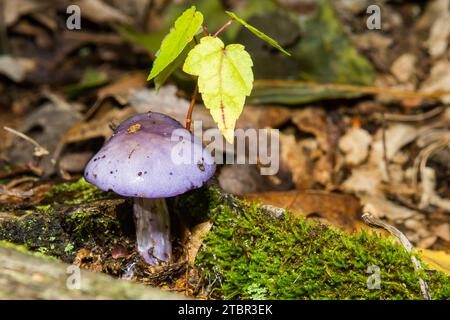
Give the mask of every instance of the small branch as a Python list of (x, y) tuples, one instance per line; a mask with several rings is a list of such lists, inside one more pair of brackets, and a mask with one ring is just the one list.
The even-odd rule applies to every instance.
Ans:
[[(421, 265), (419, 261), (412, 253), (413, 246), (412, 245), (404, 234), (396, 228), (366, 212), (362, 216), (363, 221), (368, 225), (372, 227), (381, 228), (386, 230), (400, 241), (403, 246), (408, 253), (411, 254), (411, 259), (413, 263), (414, 269), (417, 271), (422, 269)], [(419, 282), (424, 299), (431, 300), (431, 297), (427, 283), (421, 278), (419, 278)]]
[(3, 129), (9, 132), (14, 134), (19, 137), (29, 142), (35, 146), (34, 153), (33, 155), (37, 157), (41, 157), (49, 154), (49, 151), (43, 147), (37, 142), (33, 139), (22, 133), (16, 130), (6, 126), (4, 126)]
[(215, 32), (213, 36), (216, 37), (225, 29), (233, 22), (233, 19), (228, 20), (218, 31)]
[(396, 121), (413, 122), (424, 121), (434, 117), (442, 113), (445, 109), (444, 107), (437, 107), (435, 108), (434, 108), (429, 111), (416, 114), (400, 114), (390, 113), (374, 114), (373, 118), (376, 120), (381, 120), (383, 117), (385, 121)]
[(190, 105), (187, 113), (186, 120), (186, 125), (185, 125), (187, 130), (190, 130), (192, 118), (193, 109), (195, 105), (198, 92), (198, 84), (197, 82), (192, 96)]
[(202, 25), (202, 28), (204, 36), (208, 36), (209, 34), (209, 33), (206, 26)]

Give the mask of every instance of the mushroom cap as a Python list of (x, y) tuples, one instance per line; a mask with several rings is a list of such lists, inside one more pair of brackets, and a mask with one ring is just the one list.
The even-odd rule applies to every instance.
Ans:
[(111, 190), (121, 195), (126, 196), (149, 198), (164, 198), (178, 195), (193, 189), (201, 187), (215, 173), (215, 165), (214, 160), (209, 151), (203, 146), (201, 141), (174, 119), (161, 113), (148, 112), (136, 115), (122, 122), (94, 157), (87, 164), (84, 175), (87, 181), (106, 191)]

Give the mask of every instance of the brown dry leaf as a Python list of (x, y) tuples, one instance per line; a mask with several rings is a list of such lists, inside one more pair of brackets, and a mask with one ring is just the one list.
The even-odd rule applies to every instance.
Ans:
[(327, 122), (326, 113), (321, 109), (311, 108), (294, 111), (291, 118), (292, 122), (297, 126), (299, 130), (314, 135), (314, 138), (308, 138), (297, 141), (293, 135), (286, 135), (280, 134), (281, 154), (281, 160), (291, 170), (294, 182), (299, 189), (311, 188), (318, 183), (329, 189), (332, 187), (333, 160), (335, 155), (335, 148), (330, 147), (337, 143), (338, 138), (335, 132), (333, 124)]
[[(58, 143), (53, 156), (56, 162), (60, 161), (62, 153), (64, 150), (65, 146), (71, 143), (79, 142), (97, 138), (102, 138), (106, 139), (109, 138), (112, 132), (110, 125), (115, 123), (118, 124), (134, 114), (135, 114), (135, 110), (131, 106), (123, 109), (118, 109), (104, 110), (100, 107), (96, 114), (88, 121), (84, 119), (80, 121), (68, 130)], [(84, 167), (85, 164), (78, 163), (78, 167)], [(87, 155), (86, 157), (83, 159), (87, 159)]]
[(116, 98), (119, 102), (126, 101), (126, 98), (132, 89), (140, 89), (145, 87), (147, 82), (146, 78), (146, 74), (142, 72), (137, 72), (129, 74), (122, 77), (115, 82), (109, 85), (105, 86), (101, 88), (97, 91), (97, 96), (99, 100), (103, 99), (107, 97), (112, 97)]
[(129, 24), (132, 22), (131, 18), (123, 13), (117, 9), (99, 0), (80, 0), (75, 2), (75, 4), (80, 6), (83, 16), (90, 20), (99, 24), (111, 23), (112, 24), (116, 23)]
[(443, 272), (449, 275), (450, 275), (450, 254), (444, 251), (438, 251), (423, 249), (419, 250), (419, 252), (420, 257), (432, 268), (432, 269)]
[(351, 232), (367, 228), (360, 218), (361, 211), (361, 207), (358, 199), (350, 195), (341, 194), (315, 190), (297, 191), (292, 190), (283, 192), (267, 192), (247, 195), (245, 198), (251, 201), (257, 201), (267, 205), (283, 208), (291, 212), (294, 216), (313, 217), (321, 218), (328, 222), (345, 230)]
[(281, 149), (280, 162), (280, 166), (283, 171), (286, 171), (291, 173), (293, 181), (297, 189), (306, 189), (314, 187), (314, 177), (315, 162), (322, 154), (318, 146), (317, 140), (313, 138), (303, 139), (297, 142), (294, 135), (287, 135), (280, 132), (280, 143)]
[(292, 115), (292, 121), (299, 129), (301, 131), (313, 134), (317, 138), (320, 147), (324, 150), (328, 150), (330, 146), (328, 136), (328, 130), (329, 130), (325, 112), (321, 109), (313, 108), (308, 108), (296, 111)]
[(377, 195), (359, 195), (362, 204), (366, 207), (371, 209), (366, 211), (370, 211), (375, 217), (380, 218), (385, 217), (391, 221), (400, 222), (412, 217), (419, 215), (419, 212), (397, 204), (393, 202), (388, 200), (381, 194)]
[(429, 236), (425, 237), (418, 242), (416, 246), (418, 248), (423, 249), (427, 249), (433, 246), (436, 242), (438, 238), (437, 236), (431, 235), (433, 236)]
[(134, 110), (131, 108), (125, 108), (123, 109), (113, 109), (107, 112), (100, 117), (96, 117), (89, 121), (79, 123), (73, 127), (69, 130), (67, 132), (63, 139), (64, 143), (69, 143), (76, 142), (102, 137), (106, 139), (110, 136), (112, 132), (110, 126), (113, 123), (117, 124), (121, 122), (134, 114)]
[(4, 15), (6, 27), (7, 26), (13, 25), (21, 16), (29, 14), (37, 11), (49, 5), (43, 1), (35, 0), (15, 0), (13, 1), (4, 1)]
[(448, 223), (444, 223), (437, 226), (434, 229), (433, 227), (433, 232), (439, 237), (445, 240), (446, 241), (450, 242), (450, 224)]
[(423, 82), (421, 86), (420, 91), (425, 93), (439, 91), (445, 91), (448, 93), (440, 99), (441, 101), (447, 104), (450, 103), (450, 95), (449, 91), (450, 85), (450, 61), (446, 58), (435, 63), (432, 68), (429, 77)]

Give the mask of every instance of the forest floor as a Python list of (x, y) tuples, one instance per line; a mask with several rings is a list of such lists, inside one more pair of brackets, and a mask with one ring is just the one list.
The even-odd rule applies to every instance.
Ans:
[[(81, 30), (69, 30), (66, 25), (68, 0), (53, 4), (36, 0), (0, 1), (0, 66), (0, 247), (16, 247), (89, 270), (203, 299), (422, 299), (421, 281), (427, 281), (432, 299), (450, 299), (450, 46), (450, 1), (376, 1), (381, 10), (381, 29), (369, 30), (367, 22), (369, 1), (197, 1), (75, 1), (81, 8)], [(175, 262), (165, 267), (150, 267), (137, 255), (131, 200), (96, 188), (82, 179), (85, 165), (112, 133), (111, 129), (133, 114), (151, 111), (165, 113), (184, 124), (195, 80), (178, 69), (157, 93), (147, 77), (159, 45), (176, 17), (192, 3), (203, 13), (210, 29), (215, 31), (228, 20), (224, 10), (234, 11), (275, 39), (291, 54), (291, 58), (274, 51), (244, 28), (232, 25), (222, 33), (226, 43), (242, 43), (254, 59), (255, 86), (236, 125), (237, 129), (279, 129), (280, 140), (279, 171), (274, 175), (261, 175), (261, 164), (226, 164), (218, 166), (216, 175), (204, 188), (167, 200), (174, 222)], [(385, 230), (370, 226), (362, 219), (364, 213), (396, 229), (410, 241), (425, 270), (415, 270), (411, 257), (397, 238)], [(200, 100), (194, 108), (193, 120), (202, 121), (203, 130), (217, 126)], [(368, 290), (369, 266), (379, 266), (382, 290)]]

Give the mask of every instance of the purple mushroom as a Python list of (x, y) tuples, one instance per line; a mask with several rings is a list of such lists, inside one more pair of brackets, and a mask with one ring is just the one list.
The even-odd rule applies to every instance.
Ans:
[(164, 198), (175, 196), (202, 186), (215, 173), (215, 165), (212, 157), (199, 140), (174, 119), (161, 113), (149, 113), (135, 115), (121, 123), (112, 136), (89, 162), (85, 169), (85, 179), (105, 191), (113, 191), (121, 195), (135, 198), (133, 209), (135, 219), (138, 251), (147, 262), (154, 265), (164, 262), (170, 262), (172, 257), (172, 246), (170, 234), (170, 217)]

